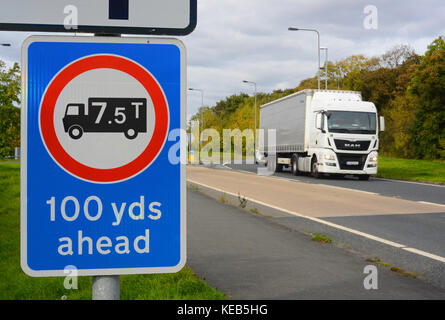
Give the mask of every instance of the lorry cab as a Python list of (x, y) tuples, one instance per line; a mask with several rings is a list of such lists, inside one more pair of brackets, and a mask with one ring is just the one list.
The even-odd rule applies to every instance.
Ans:
[(315, 177), (323, 173), (344, 175), (349, 174), (355, 175), (364, 180), (377, 173), (378, 147), (378, 118), (376, 106), (371, 102), (362, 101), (360, 93), (354, 92), (343, 92), (323, 92), (315, 93), (311, 103), (311, 108), (313, 112), (313, 125), (308, 128), (311, 132), (308, 144), (308, 151), (310, 155), (310, 171)]

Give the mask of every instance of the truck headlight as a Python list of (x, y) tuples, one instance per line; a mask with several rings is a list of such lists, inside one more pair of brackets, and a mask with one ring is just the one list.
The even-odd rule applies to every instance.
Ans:
[(376, 155), (374, 155), (370, 157), (369, 162), (377, 162), (378, 160), (378, 156)]
[(329, 160), (333, 161), (335, 160), (335, 156), (332, 154), (325, 154), (324, 157), (325, 160)]

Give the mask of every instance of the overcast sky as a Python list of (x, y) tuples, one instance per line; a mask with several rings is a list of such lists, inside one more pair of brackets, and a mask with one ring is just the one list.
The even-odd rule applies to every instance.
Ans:
[[(417, 53), (423, 54), (428, 44), (441, 35), (445, 35), (445, 0), (394, 0), (390, 1), (376, 0), (198, 0), (198, 22), (195, 31), (189, 35), (181, 38), (187, 47), (188, 65), (188, 86), (204, 90), (204, 104), (212, 106), (218, 101), (230, 95), (242, 92), (253, 94), (253, 87), (243, 84), (242, 79), (257, 82), (259, 92), (269, 92), (273, 90), (295, 87), (303, 79), (313, 76), (317, 68), (317, 43), (316, 34), (312, 32), (288, 31), (289, 26), (318, 29), (321, 36), (321, 46), (329, 47), (329, 60), (334, 61), (342, 59), (353, 54), (378, 55), (398, 44), (406, 44), (412, 46)], [(0, 59), (9, 62), (20, 61), (20, 48), (22, 41), (30, 34), (22, 32), (0, 32), (0, 43), (11, 43), (13, 47), (0, 47)], [(377, 29), (366, 29), (363, 22), (371, 14), (363, 12), (367, 5), (373, 5), (377, 10)], [(188, 117), (196, 112), (201, 103), (200, 93), (188, 91)], [(322, 64), (324, 61), (324, 52), (322, 52)]]

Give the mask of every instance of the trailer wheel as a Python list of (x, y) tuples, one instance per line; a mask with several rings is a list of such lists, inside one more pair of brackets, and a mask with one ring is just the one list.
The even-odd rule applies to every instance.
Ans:
[(125, 137), (128, 139), (135, 139), (137, 137), (138, 133), (135, 129), (129, 128), (131, 129), (127, 129), (124, 133)]
[(299, 156), (295, 155), (292, 157), (291, 164), (291, 171), (294, 176), (295, 176), (299, 175), (298, 164), (298, 157)]
[(81, 126), (77, 125), (73, 125), (68, 129), (68, 133), (71, 138), (76, 140), (79, 139), (80, 139), (83, 134), (83, 130)]

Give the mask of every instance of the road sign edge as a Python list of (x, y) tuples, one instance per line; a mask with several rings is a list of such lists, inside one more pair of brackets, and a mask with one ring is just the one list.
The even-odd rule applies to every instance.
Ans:
[[(174, 38), (163, 38), (159, 37), (153, 38), (142, 37), (136, 38), (85, 37), (62, 36), (56, 35), (31, 35), (24, 40), (21, 50), (22, 76), (21, 128), (21, 148), (20, 175), (21, 179), (20, 216), (20, 266), (24, 273), (32, 277), (49, 277), (66, 276), (63, 270), (34, 270), (28, 265), (27, 254), (27, 153), (27, 124), (28, 120), (27, 107), (27, 92), (26, 87), (28, 75), (28, 48), (32, 43), (40, 41), (48, 42), (53, 41), (63, 42), (67, 39), (77, 42), (114, 42), (118, 39), (123, 41), (122, 43), (154, 43), (162, 43), (175, 45), (180, 49), (181, 68), (181, 90), (180, 94), (181, 100), (180, 110), (181, 114), (180, 126), (183, 131), (186, 127), (186, 107), (187, 101), (186, 96), (187, 78), (186, 49), (184, 44), (181, 40)], [(181, 192), (180, 207), (180, 259), (177, 265), (166, 267), (130, 268), (86, 269), (81, 269), (77, 271), (79, 276), (135, 274), (174, 273), (180, 271), (185, 265), (187, 260), (186, 209), (186, 164), (180, 161), (180, 188)]]

